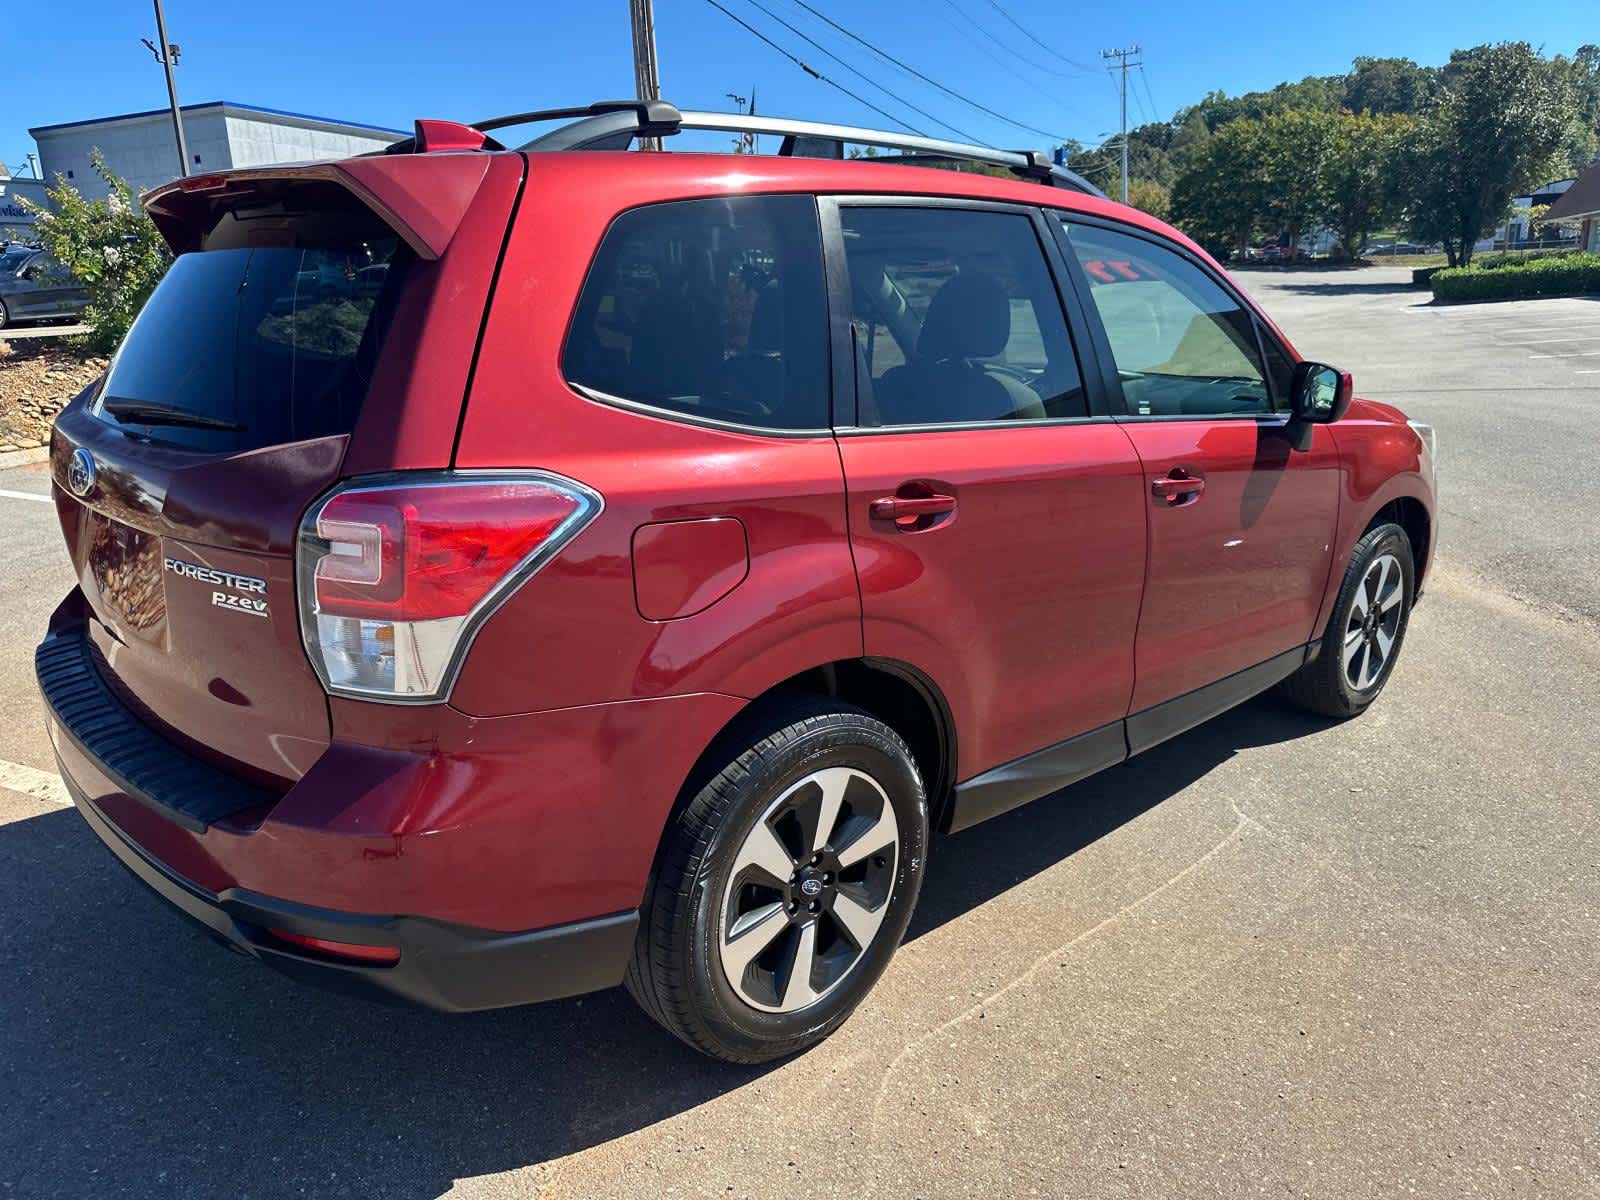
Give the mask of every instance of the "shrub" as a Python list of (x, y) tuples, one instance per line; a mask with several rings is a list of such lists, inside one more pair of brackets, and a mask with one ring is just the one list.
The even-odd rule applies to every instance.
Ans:
[(97, 149), (91, 155), (94, 168), (111, 190), (108, 199), (89, 201), (59, 175), (47, 193), (54, 209), (37, 208), (36, 235), (70, 275), (84, 285), (90, 301), (83, 319), (94, 328), (81, 342), (90, 354), (107, 354), (115, 350), (172, 259), (159, 232), (139, 204), (130, 184), (111, 172)]
[(1562, 257), (1532, 260), (1526, 263), (1500, 265), (1489, 268), (1474, 266), (1441, 270), (1431, 276), (1430, 281), (1435, 299), (1444, 302), (1454, 302), (1600, 293), (1600, 254), (1573, 254)]

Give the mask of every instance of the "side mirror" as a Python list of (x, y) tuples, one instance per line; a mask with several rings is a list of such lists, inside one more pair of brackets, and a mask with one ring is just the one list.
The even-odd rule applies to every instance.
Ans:
[(1291, 388), (1291, 415), (1294, 423), (1317, 424), (1336, 422), (1345, 415), (1352, 401), (1353, 387), (1351, 374), (1321, 363), (1299, 362), (1294, 369)]

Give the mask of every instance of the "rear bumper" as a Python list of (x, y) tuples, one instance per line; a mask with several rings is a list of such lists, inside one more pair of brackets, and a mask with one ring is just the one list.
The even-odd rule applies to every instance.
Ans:
[[(561, 997), (617, 985), (626, 970), (650, 864), (676, 789), (695, 756), (740, 701), (706, 694), (488, 719), (474, 718), (443, 705), (401, 711), (352, 702), (336, 707), (335, 738), (312, 768), (286, 791), (249, 787), (141, 724), (91, 667), (87, 677), (67, 642), (83, 642), (82, 626), (58, 621), (38, 655), (50, 735), (63, 777), (84, 818), (122, 863), (167, 901), (229, 946), (284, 972), (370, 995), (403, 999), (441, 1010), (482, 1009)], [(389, 966), (336, 960), (275, 938), (272, 929), (335, 942), (398, 948), (399, 961)]]
[[(639, 914), (629, 911), (552, 928), (519, 933), (488, 931), (419, 917), (354, 914), (310, 907), (234, 888), (215, 895), (173, 873), (124, 837), (67, 777), (68, 788), (89, 826), (127, 869), (172, 906), (230, 948), (299, 980), (373, 999), (405, 1001), (441, 1011), (462, 1012), (525, 1004), (607, 988), (620, 984), (634, 941)], [(275, 929), (344, 943), (397, 947), (401, 956), (391, 967), (345, 963), (294, 949), (272, 936)]]

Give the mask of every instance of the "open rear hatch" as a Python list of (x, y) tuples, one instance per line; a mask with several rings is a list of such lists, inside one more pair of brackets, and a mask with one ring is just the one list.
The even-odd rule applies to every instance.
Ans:
[[(193, 755), (258, 786), (281, 790), (304, 773), (329, 743), (327, 698), (302, 649), (294, 580), (295, 537), (306, 508), (340, 477), (357, 426), (381, 428), (390, 439), (400, 416), (380, 410), (406, 404), (418, 369), (415, 324), (427, 316), (453, 236), (489, 171), (489, 155), (451, 155), (432, 160), (409, 156), (214, 176), (163, 188), (146, 205), (179, 256), (139, 316), (102, 381), (60, 414), (51, 451), (59, 516), (85, 601), (86, 648), (106, 685), (140, 721)], [(471, 339), (434, 338), (429, 354), (460, 357), (431, 377), (465, 380)], [(463, 238), (472, 254), (502, 239), (516, 188), (497, 189), (494, 238)], [(453, 429), (463, 396), (433, 396)], [(492, 256), (479, 295), (456, 296), (458, 305), (486, 304)], [(448, 465), (448, 440), (430, 465)]]

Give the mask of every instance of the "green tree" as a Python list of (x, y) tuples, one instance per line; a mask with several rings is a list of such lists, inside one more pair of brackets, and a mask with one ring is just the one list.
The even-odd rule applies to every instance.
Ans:
[(1600, 46), (1589, 44), (1579, 48), (1571, 59), (1557, 56), (1552, 60), (1557, 70), (1565, 74), (1576, 98), (1576, 118), (1564, 148), (1569, 170), (1575, 170), (1595, 160), (1600, 153)]
[(1365, 251), (1370, 233), (1398, 217), (1401, 199), (1396, 166), (1400, 144), (1414, 120), (1404, 115), (1356, 115), (1346, 112), (1336, 117), (1322, 164), (1320, 219), (1335, 232), (1344, 256), (1358, 259)]
[(1204, 155), (1211, 135), (1202, 114), (1196, 109), (1191, 109), (1177, 126), (1169, 150), (1175, 173), (1180, 174), (1191, 166), (1196, 159)]
[(1508, 211), (1511, 197), (1550, 177), (1563, 162), (1562, 150), (1571, 137), (1578, 110), (1571, 75), (1537, 54), (1527, 43), (1505, 43), (1455, 52), (1442, 73), (1442, 90), (1404, 141), (1397, 161), (1404, 186), (1408, 230), (1417, 240), (1442, 242), (1451, 266), (1470, 264), (1474, 243), (1493, 229)]
[(1436, 89), (1438, 72), (1431, 68), (1421, 67), (1410, 59), (1357, 57), (1345, 82), (1344, 106), (1354, 113), (1391, 114), (1416, 114), (1422, 111)]
[(1171, 192), (1172, 219), (1182, 229), (1217, 257), (1226, 257), (1230, 251), (1242, 256), (1266, 207), (1261, 158), (1261, 122), (1237, 119), (1217, 129), (1196, 153), (1190, 165), (1180, 173)]
[(1171, 196), (1168, 188), (1157, 182), (1149, 180), (1134, 180), (1129, 187), (1129, 205), (1161, 220), (1168, 220), (1171, 212)]
[(45, 247), (86, 290), (90, 299), (84, 320), (94, 328), (83, 340), (84, 348), (95, 354), (109, 353), (118, 346), (142, 306), (170, 264), (171, 257), (158, 230), (142, 209), (130, 184), (110, 171), (97, 148), (90, 156), (94, 168), (111, 190), (106, 200), (88, 200), (59, 174), (47, 194), (52, 208), (36, 207), (35, 231)]
[(1329, 158), (1339, 117), (1332, 112), (1292, 109), (1270, 115), (1259, 123), (1258, 143), (1262, 202), (1261, 215), (1268, 227), (1284, 236), (1292, 252), (1298, 249), (1300, 237), (1325, 210), (1325, 161)]

